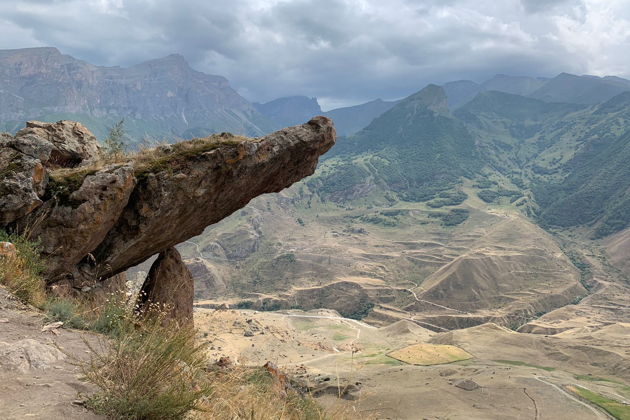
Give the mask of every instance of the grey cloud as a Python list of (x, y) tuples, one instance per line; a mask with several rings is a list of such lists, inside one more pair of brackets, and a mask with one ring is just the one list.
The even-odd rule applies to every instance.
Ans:
[(572, 0), (520, 0), (526, 12), (531, 13), (536, 13), (544, 11), (548, 11), (550, 9), (560, 5), (564, 5), (572, 3), (575, 4), (580, 4), (580, 1)]
[[(250, 100), (263, 101), (290, 94), (324, 97), (330, 103), (352, 103), (379, 97), (389, 99), (407, 95), (428, 83), (467, 78), (480, 81), (497, 73), (525, 74), (537, 76), (551, 76), (562, 71), (581, 73), (628, 68), (625, 55), (616, 53), (624, 44), (623, 31), (617, 31), (617, 44), (609, 46), (601, 43), (611, 42), (606, 30), (612, 25), (603, 19), (617, 15), (621, 29), (630, 13), (623, 0), (607, 0), (614, 13), (602, 14), (593, 0), (392, 0), (386, 3), (379, 0), (120, 0), (21, 0), (13, 2), (0, 2), (0, 48), (23, 47), (33, 44), (56, 46), (63, 52), (100, 65), (128, 65), (179, 52), (198, 70), (223, 75)], [(594, 34), (583, 40), (582, 32)], [(580, 48), (586, 42), (590, 48)]]

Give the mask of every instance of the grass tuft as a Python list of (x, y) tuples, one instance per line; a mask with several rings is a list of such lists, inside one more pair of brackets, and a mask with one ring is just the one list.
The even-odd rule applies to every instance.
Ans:
[(46, 302), (45, 283), (40, 273), (43, 271), (43, 266), (39, 256), (38, 244), (30, 241), (23, 237), (15, 234), (8, 234), (4, 230), (0, 230), (0, 242), (9, 242), (16, 246), (17, 255), (13, 256), (9, 255), (0, 257), (0, 283), (6, 286), (11, 293), (24, 303), (28, 304), (41, 308)]
[(204, 399), (201, 407), (203, 411), (192, 415), (193, 420), (229, 420), (238, 419), (261, 420), (279, 419), (288, 420), (318, 420), (337, 419), (341, 420), (359, 418), (347, 408), (329, 409), (324, 409), (307, 394), (302, 394), (295, 389), (282, 390), (265, 368), (236, 367), (215, 370), (208, 373), (212, 390), (208, 398)]
[(57, 299), (49, 299), (46, 303), (43, 308), (46, 312), (46, 317), (48, 321), (60, 321), (64, 323), (64, 327), (69, 328), (82, 329), (86, 329), (88, 325), (85, 319), (81, 315), (80, 305), (72, 300), (55, 298)]
[(204, 368), (207, 364), (204, 346), (194, 344), (194, 330), (164, 326), (162, 317), (145, 318), (140, 324), (131, 315), (120, 322), (113, 338), (99, 348), (89, 344), (92, 356), (82, 367), (85, 377), (100, 388), (100, 392), (89, 398), (87, 405), (96, 412), (117, 419), (181, 419), (190, 411), (200, 409), (200, 400), (210, 394), (210, 388), (205, 378)]

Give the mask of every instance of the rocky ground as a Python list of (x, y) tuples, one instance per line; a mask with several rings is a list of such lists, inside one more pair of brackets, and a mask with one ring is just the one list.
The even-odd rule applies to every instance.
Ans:
[(89, 333), (59, 328), (45, 331), (46, 322), (42, 314), (20, 303), (0, 285), (0, 416), (3, 420), (28, 418), (45, 420), (56, 419), (97, 419), (102, 417), (96, 415), (82, 407), (83, 396), (95, 391), (94, 387), (82, 380), (80, 369), (75, 365), (76, 361), (85, 359), (88, 351), (84, 340), (95, 341), (95, 337)]

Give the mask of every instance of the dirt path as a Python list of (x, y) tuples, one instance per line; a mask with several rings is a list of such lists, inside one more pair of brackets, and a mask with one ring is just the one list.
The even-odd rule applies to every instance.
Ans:
[(357, 320), (340, 317), (333, 316), (311, 315), (287, 314), (278, 313), (281, 315), (286, 317), (307, 318), (329, 319), (334, 320), (338, 320), (355, 323), (355, 324), (365, 328), (373, 329), (377, 329), (377, 327), (368, 324)]
[[(354, 339), (351, 343), (353, 347), (356, 345), (360, 338), (361, 334), (361, 328), (357, 327), (358, 326), (371, 329), (376, 329), (378, 328), (357, 320), (350, 319), (341, 317), (317, 315), (284, 314), (279, 314), (285, 317), (292, 318), (312, 318), (321, 319), (338, 320), (347, 325), (352, 329), (356, 331), (356, 335)], [(346, 354), (353, 354), (353, 351), (341, 351), (335, 347), (333, 347), (334, 353), (326, 354), (310, 359), (297, 362), (284, 364), (283, 366), (305, 365), (314, 362), (323, 360), (331, 357), (335, 357)]]
[(544, 379), (537, 377), (537, 380), (546, 384), (550, 386), (556, 390), (567, 398), (576, 402), (585, 407), (586, 407), (594, 413), (596, 418), (607, 420), (611, 418), (603, 413), (592, 406), (571, 395), (560, 387)]
[(428, 304), (437, 307), (444, 309), (454, 311), (463, 314), (471, 314), (468, 312), (466, 312), (445, 306), (432, 302), (418, 298), (415, 292), (411, 289), (404, 289), (411, 293), (416, 301), (419, 302)]
[(82, 339), (95, 340), (91, 334), (70, 330), (60, 329), (42, 332), (44, 320), (41, 314), (17, 302), (4, 288), (0, 286), (0, 416), (2, 420), (22, 419), (26, 418), (47, 420), (56, 419), (102, 419), (79, 405), (82, 400), (80, 394), (86, 395), (96, 391), (92, 386), (80, 380), (81, 372), (71, 362), (87, 355), (87, 347)]

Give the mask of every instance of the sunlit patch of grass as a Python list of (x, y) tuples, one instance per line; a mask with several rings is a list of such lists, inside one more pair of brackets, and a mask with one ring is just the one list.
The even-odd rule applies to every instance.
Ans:
[(589, 375), (583, 375), (579, 374), (574, 377), (579, 380), (595, 382), (604, 382), (612, 384), (617, 385), (617, 388), (621, 390), (624, 394), (630, 395), (630, 387), (621, 381), (605, 378)]
[(630, 420), (630, 406), (606, 397), (602, 395), (581, 387), (572, 385), (567, 387), (567, 389), (582, 398), (601, 408), (618, 420)]
[(399, 366), (405, 364), (400, 361), (390, 357), (383, 353), (382, 353), (371, 357), (366, 360), (361, 361), (362, 364), (369, 365), (384, 365)]
[(404, 363), (389, 356), (385, 353), (390, 350), (387, 348), (376, 348), (369, 351), (354, 354), (352, 358), (355, 362), (361, 365), (392, 365), (394, 366), (403, 365)]
[(424, 343), (418, 343), (388, 353), (387, 355), (400, 361), (409, 364), (426, 366), (431, 365), (452, 363), (463, 360), (471, 359), (472, 355), (457, 346), (449, 345), (439, 345)]
[(332, 337), (333, 340), (336, 341), (343, 341), (350, 338), (349, 336), (339, 333), (335, 333)]

